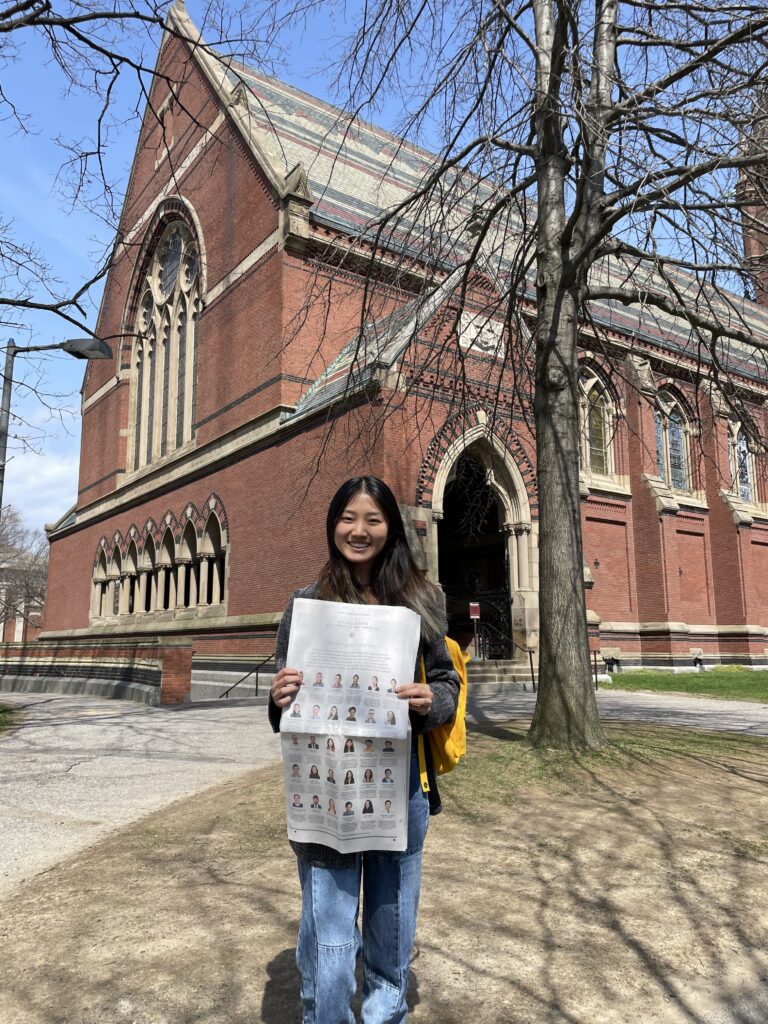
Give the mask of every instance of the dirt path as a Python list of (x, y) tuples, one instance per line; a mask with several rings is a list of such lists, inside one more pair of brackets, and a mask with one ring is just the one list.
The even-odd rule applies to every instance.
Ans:
[[(446, 813), (433, 821), (428, 842), (422, 911), (411, 995), (413, 1024), (763, 1024), (768, 1014), (768, 744), (709, 749), (659, 760), (585, 763), (574, 773), (535, 780), (538, 769), (499, 734), (472, 737), (473, 767), (445, 786)], [(13, 1024), (300, 1024), (293, 950), (299, 900), (293, 858), (284, 840), (278, 770), (266, 767), (166, 808), (28, 882), (0, 906), (0, 1023)], [(496, 783), (510, 770), (529, 774), (511, 790)]]

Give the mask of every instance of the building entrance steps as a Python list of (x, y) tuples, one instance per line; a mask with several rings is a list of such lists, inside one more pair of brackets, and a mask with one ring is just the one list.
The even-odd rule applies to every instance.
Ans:
[(505, 691), (530, 692), (532, 688), (531, 673), (530, 666), (527, 662), (514, 660), (482, 660), (473, 658), (467, 665), (468, 683), (469, 689), (476, 693)]

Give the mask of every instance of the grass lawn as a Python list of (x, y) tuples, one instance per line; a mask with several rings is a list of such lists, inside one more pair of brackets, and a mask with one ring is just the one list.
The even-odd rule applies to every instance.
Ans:
[(0, 705), (0, 732), (9, 727), (13, 724), (14, 718), (15, 710), (6, 706)]
[(610, 682), (601, 682), (601, 688), (620, 690), (670, 692), (706, 695), (726, 699), (741, 699), (768, 702), (768, 671), (755, 671), (735, 666), (731, 666), (700, 672), (676, 673), (646, 670), (628, 671), (613, 675)]

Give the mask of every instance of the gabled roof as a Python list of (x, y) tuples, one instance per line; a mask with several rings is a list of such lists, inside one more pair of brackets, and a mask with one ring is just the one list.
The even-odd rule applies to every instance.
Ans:
[(378, 383), (381, 372), (391, 369), (410, 344), (426, 327), (437, 311), (446, 303), (461, 284), (464, 268), (460, 267), (430, 292), (415, 298), (386, 317), (365, 325), (347, 344), (302, 397), (294, 410), (283, 415), (282, 422), (292, 423)]

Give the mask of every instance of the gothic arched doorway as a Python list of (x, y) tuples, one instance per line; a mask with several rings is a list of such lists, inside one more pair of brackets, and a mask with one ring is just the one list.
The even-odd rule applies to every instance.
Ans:
[(443, 498), (443, 515), (438, 525), (439, 580), (445, 592), (450, 634), (460, 641), (472, 635), (473, 625), (469, 615), (469, 603), (479, 601), (482, 625), (489, 627), (485, 630), (486, 652), (490, 657), (504, 659), (512, 656), (510, 607), (511, 603), (509, 560), (507, 539), (503, 530), (504, 516), (498, 497), (488, 482), (486, 467), (470, 451), (466, 451), (454, 463), (447, 481)]

